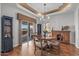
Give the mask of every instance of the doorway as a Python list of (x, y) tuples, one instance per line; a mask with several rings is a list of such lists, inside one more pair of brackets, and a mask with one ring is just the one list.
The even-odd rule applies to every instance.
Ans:
[(31, 35), (35, 32), (35, 28), (36, 20), (30, 17), (23, 15), (19, 13), (17, 15), (19, 22), (19, 45), (22, 45), (24, 43), (29, 43), (29, 42), (31, 39)]
[(30, 23), (24, 20), (21, 20), (19, 24), (19, 44), (22, 45), (24, 43), (30, 43), (28, 42), (32, 40), (31, 36), (32, 36), (33, 33), (34, 35), (34, 24), (32, 23)]
[(22, 21), (21, 24), (21, 37), (22, 43), (24, 43), (28, 41), (29, 41), (29, 24), (26, 22)]
[(19, 32), (19, 43), (20, 45), (27, 42), (27, 44), (30, 40), (30, 27), (29, 23), (23, 20), (21, 20), (19, 24), (20, 25), (19, 28), (20, 26), (19, 30), (20, 34)]

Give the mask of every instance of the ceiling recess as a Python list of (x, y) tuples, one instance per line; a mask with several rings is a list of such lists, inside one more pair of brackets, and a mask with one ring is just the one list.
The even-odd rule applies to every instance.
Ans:
[(69, 5), (68, 3), (64, 3), (57, 8), (53, 9), (53, 7), (51, 10), (44, 12), (40, 13), (41, 12), (37, 12), (39, 11), (37, 10), (30, 5), (31, 4), (25, 3), (19, 3), (19, 5), (20, 5), (26, 9), (27, 9), (33, 13), (36, 14), (37, 14), (41, 13), (39, 14), (46, 15), (53, 13), (58, 12), (62, 10)]

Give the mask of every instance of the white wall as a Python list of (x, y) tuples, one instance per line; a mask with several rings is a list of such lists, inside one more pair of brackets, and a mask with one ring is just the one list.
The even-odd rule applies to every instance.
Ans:
[(50, 16), (50, 19), (47, 21), (50, 22), (52, 27), (53, 27), (53, 30), (61, 30), (62, 26), (66, 25), (71, 26), (75, 25), (74, 24), (74, 13), (61, 13), (61, 14)]
[(52, 15), (49, 17), (51, 18), (43, 22), (42, 21), (38, 21), (38, 23), (42, 23), (40, 24), (44, 25), (44, 23), (49, 22), (50, 23), (49, 27), (52, 27), (49, 29), (52, 29), (53, 26), (53, 30), (61, 30), (62, 26), (68, 25), (69, 27), (70, 25), (70, 32), (71, 30), (70, 37), (70, 43), (73, 44), (75, 43), (75, 31), (74, 18), (74, 10), (73, 12), (67, 13), (62, 13), (54, 15)]
[(13, 45), (14, 47), (18, 45), (19, 41), (18, 42), (19, 38), (18, 34), (19, 30), (19, 23), (17, 19), (17, 13), (20, 13), (28, 16), (35, 17), (33, 16), (27, 12), (17, 7), (15, 3), (3, 3), (2, 6), (2, 11), (1, 11), (3, 16), (4, 15), (5, 15), (13, 17)]
[(1, 2), (0, 4), (0, 52), (1, 50)]

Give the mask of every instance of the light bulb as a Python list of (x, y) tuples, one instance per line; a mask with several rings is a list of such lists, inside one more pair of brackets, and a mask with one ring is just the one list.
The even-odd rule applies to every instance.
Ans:
[(50, 19), (49, 15), (48, 18), (49, 19)]
[(45, 16), (42, 16), (42, 20), (44, 17)]
[(40, 22), (41, 20), (43, 18), (40, 18)]
[(41, 15), (43, 14), (39, 13), (36, 15), (43, 16)]

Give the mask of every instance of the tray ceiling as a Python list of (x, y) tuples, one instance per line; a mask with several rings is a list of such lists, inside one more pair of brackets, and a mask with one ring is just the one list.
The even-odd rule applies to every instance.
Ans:
[(20, 5), (26, 9), (27, 9), (33, 13), (35, 14), (39, 14), (39, 13), (43, 15), (52, 14), (50, 13), (58, 12), (62, 10), (69, 5), (67, 4), (69, 3), (46, 3), (45, 9), (44, 7), (44, 3), (19, 3)]
[[(44, 13), (46, 11), (46, 12), (57, 8), (61, 6), (62, 5), (64, 4), (62, 3), (47, 3), (46, 6), (46, 10), (44, 8), (44, 3), (29, 3), (29, 5), (37, 11), (41, 13)], [(44, 12), (44, 10), (45, 10), (45, 11)]]

